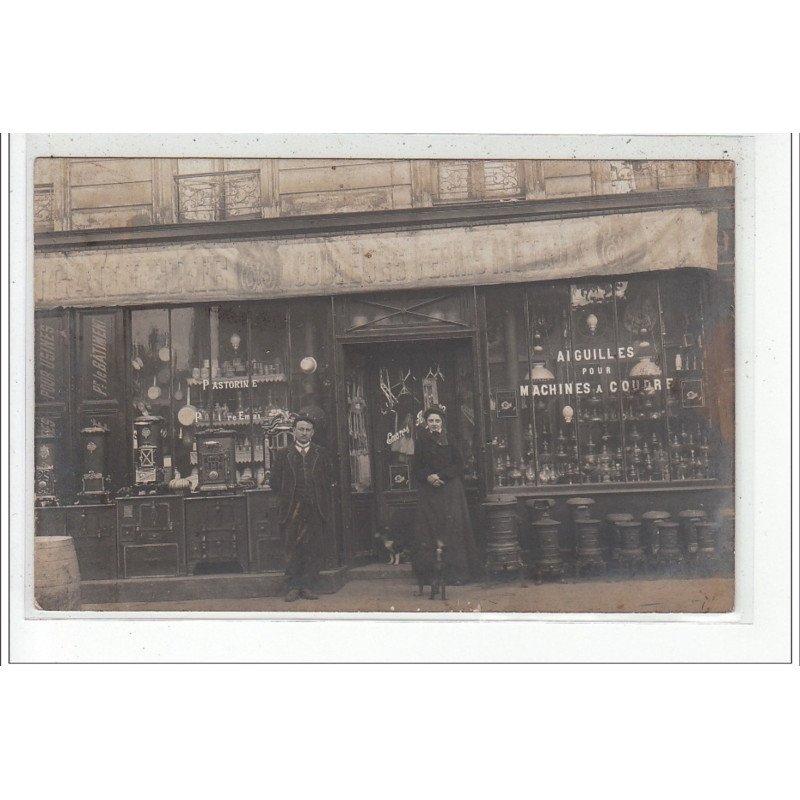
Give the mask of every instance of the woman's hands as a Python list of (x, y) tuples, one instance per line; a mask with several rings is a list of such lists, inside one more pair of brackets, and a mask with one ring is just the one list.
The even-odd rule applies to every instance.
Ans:
[(436, 474), (431, 474), (426, 478), (429, 484), (435, 487), (439, 487), (444, 485), (444, 481)]

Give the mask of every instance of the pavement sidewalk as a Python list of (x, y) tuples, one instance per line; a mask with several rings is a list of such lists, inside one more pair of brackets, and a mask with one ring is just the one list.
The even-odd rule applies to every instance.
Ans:
[(337, 593), (322, 595), (316, 601), (302, 600), (287, 604), (281, 597), (87, 604), (82, 607), (86, 611), (166, 612), (173, 611), (214, 612), (465, 612), (569, 612), (602, 613), (726, 612), (732, 610), (734, 598), (734, 578), (719, 577), (663, 578), (650, 576), (635, 579), (597, 578), (567, 579), (566, 583), (548, 582), (539, 585), (514, 579), (447, 587), (447, 600), (429, 600), (427, 587), (424, 596), (416, 596), (417, 587), (402, 564), (394, 574), (386, 567), (372, 576), (368, 573), (351, 578)]

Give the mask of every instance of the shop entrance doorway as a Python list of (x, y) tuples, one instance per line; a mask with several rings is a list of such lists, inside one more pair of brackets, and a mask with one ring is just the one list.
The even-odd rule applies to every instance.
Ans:
[(432, 404), (444, 408), (447, 434), (459, 445), (465, 464), (465, 484), (469, 494), (476, 494), (478, 479), (478, 449), (476, 372), (473, 361), (472, 340), (454, 339), (348, 345), (346, 349), (346, 400), (348, 408), (348, 428), (352, 555), (355, 561), (390, 560), (382, 539), (394, 541), (398, 550), (408, 550), (411, 544), (417, 485), (413, 472), (413, 462), (417, 438), (424, 423), (422, 412)]

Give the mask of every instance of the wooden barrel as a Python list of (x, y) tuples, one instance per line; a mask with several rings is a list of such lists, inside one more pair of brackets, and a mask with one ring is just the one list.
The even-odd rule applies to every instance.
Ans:
[(34, 595), (38, 606), (45, 610), (81, 610), (81, 581), (76, 551), (72, 537), (66, 536), (35, 536)]

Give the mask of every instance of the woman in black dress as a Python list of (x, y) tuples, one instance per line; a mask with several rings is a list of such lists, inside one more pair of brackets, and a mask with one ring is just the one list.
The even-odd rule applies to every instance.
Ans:
[(472, 531), (462, 479), (464, 468), (462, 457), (455, 443), (449, 440), (444, 429), (444, 411), (435, 405), (424, 412), (426, 427), (420, 432), (414, 454), (413, 471), (418, 485), (414, 553), (412, 564), (415, 576), (427, 582), (435, 569), (437, 541), (444, 542), (445, 581), (450, 585), (466, 582), (476, 575), (479, 564), (479, 557)]

